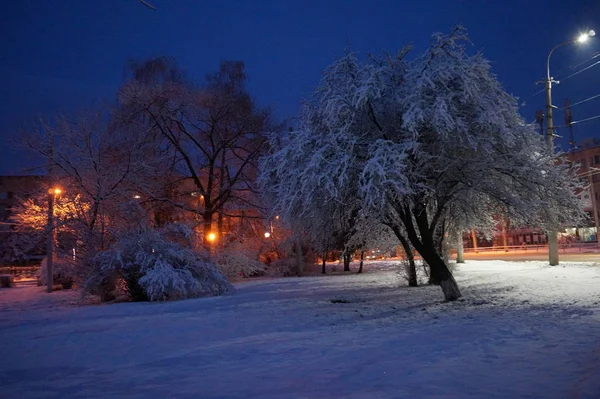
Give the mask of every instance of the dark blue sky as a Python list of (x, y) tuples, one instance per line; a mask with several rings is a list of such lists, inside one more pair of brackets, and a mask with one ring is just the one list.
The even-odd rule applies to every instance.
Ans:
[[(244, 60), (249, 78), (249, 88), (260, 104), (272, 106), (280, 118), (296, 116), (302, 98), (307, 98), (319, 81), (322, 70), (348, 47), (360, 52), (394, 51), (411, 42), (419, 53), (426, 48), (432, 31), (448, 31), (459, 22), (468, 29), (475, 50), (481, 50), (492, 63), (494, 71), (510, 93), (528, 101), (521, 111), (527, 120), (533, 120), (535, 109), (544, 107), (544, 95), (529, 96), (543, 87), (533, 84), (545, 76), (545, 57), (554, 45), (577, 36), (578, 32), (593, 28), (600, 32), (600, 0), (481, 0), (363, 1), (321, 0), (317, 1), (257, 0), (147, 0), (157, 8), (155, 12), (135, 0), (108, 0), (92, 1), (70, 0), (20, 0), (3, 3), (0, 15), (0, 74), (2, 93), (0, 104), (0, 174), (18, 174), (30, 163), (21, 154), (7, 146), (8, 137), (21, 127), (27, 127), (38, 115), (51, 116), (61, 112), (71, 114), (83, 108), (114, 101), (116, 90), (123, 81), (127, 60), (164, 55), (173, 56), (190, 77), (200, 80), (209, 72), (216, 70), (221, 60), (235, 59)], [(600, 64), (566, 80), (554, 90), (555, 105), (561, 105), (567, 96), (575, 102), (600, 93), (600, 69)], [(564, 69), (588, 59), (600, 51), (600, 37), (584, 45), (563, 47), (554, 53), (551, 64), (553, 75), (563, 78), (600, 59), (596, 58), (577, 68)], [(574, 121), (600, 114), (599, 98), (573, 108)], [(600, 133), (600, 119), (574, 126), (576, 140)], [(557, 123), (562, 124), (563, 114), (557, 113)]]

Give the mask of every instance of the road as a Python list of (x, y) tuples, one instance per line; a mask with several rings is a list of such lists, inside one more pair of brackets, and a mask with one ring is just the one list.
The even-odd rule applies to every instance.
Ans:
[[(506, 252), (502, 251), (489, 251), (477, 253), (465, 253), (465, 260), (504, 260), (511, 261), (548, 260), (548, 254), (546, 249), (540, 249), (539, 251), (534, 249), (535, 250), (522, 250)], [(567, 252), (562, 250), (559, 254), (559, 261), (567, 261), (578, 262), (582, 261), (589, 262), (600, 262), (600, 252), (593, 253), (587, 252), (580, 252), (575, 249), (572, 249)]]

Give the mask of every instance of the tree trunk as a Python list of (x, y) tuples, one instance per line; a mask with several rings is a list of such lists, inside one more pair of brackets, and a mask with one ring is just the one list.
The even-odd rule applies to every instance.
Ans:
[(478, 253), (478, 247), (476, 235), (475, 230), (471, 230), (471, 235), (473, 248), (475, 253)]
[(296, 269), (298, 277), (303, 275), (303, 256), (302, 252), (301, 241), (299, 236), (296, 236), (296, 244), (295, 242), (296, 250)]
[(456, 300), (462, 296), (455, 280), (452, 274), (443, 260), (437, 252), (432, 248), (423, 248), (421, 253), (420, 253), (423, 258), (428, 264), (430, 268), (430, 281), (433, 281), (438, 284), (441, 288), (447, 301), (452, 301)]
[(407, 257), (409, 263), (408, 278), (408, 282), (409, 286), (414, 287), (418, 286), (417, 274), (416, 270), (416, 266), (414, 258), (414, 254), (410, 245), (410, 244), (404, 236), (400, 235), (398, 237), (403, 247), (405, 253)]
[(326, 251), (323, 255), (322, 264), (322, 274), (326, 274), (326, 264), (327, 254)]
[(351, 254), (347, 252), (344, 252), (343, 255), (343, 259), (344, 267), (343, 271), (350, 271)]
[[(439, 284), (447, 301), (454, 301), (461, 297), (461, 294), (457, 284), (446, 264), (436, 249), (435, 230), (434, 226), (430, 227), (426, 210), (422, 208), (418, 208), (411, 211), (415, 219), (418, 230), (418, 235), (409, 212), (405, 212), (405, 217), (403, 219), (408, 237), (414, 248), (419, 252), (423, 259), (430, 266), (430, 280)], [(443, 236), (439, 239), (443, 241)]]
[(359, 274), (363, 272), (364, 253), (364, 249), (361, 249), (360, 254), (360, 262), (359, 269), (357, 273), (359, 273)]
[[(226, 155), (226, 151), (227, 150), (223, 149), (221, 155), (221, 164), (219, 170), (219, 197), (224, 196), (225, 178), (225, 169)], [(220, 238), (223, 237), (224, 212), (224, 206), (220, 206), (218, 211), (217, 226), (218, 231), (218, 235)]]
[(456, 262), (459, 263), (465, 263), (464, 258), (464, 249), (462, 233), (459, 233), (458, 237), (457, 246), (457, 258)]

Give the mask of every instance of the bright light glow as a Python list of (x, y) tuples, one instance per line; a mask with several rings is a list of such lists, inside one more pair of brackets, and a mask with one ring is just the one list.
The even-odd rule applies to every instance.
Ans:
[(141, 196), (137, 194), (132, 197), (135, 199), (140, 199), (141, 197)]
[(207, 236), (208, 240), (212, 242), (213, 241), (216, 239), (216, 234), (214, 233), (209, 233)]
[(59, 188), (52, 188), (48, 190), (49, 195), (50, 194), (59, 195), (62, 193), (62, 190)]
[(589, 30), (591, 31), (581, 34), (576, 40), (577, 42), (582, 43), (586, 42), (589, 38), (595, 36), (595, 31), (593, 30)]
[(269, 238), (270, 237), (270, 233), (269, 232), (265, 232), (264, 235), (265, 238)]

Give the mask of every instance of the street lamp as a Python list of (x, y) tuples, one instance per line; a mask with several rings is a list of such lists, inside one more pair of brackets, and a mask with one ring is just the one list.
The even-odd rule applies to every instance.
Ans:
[(59, 188), (50, 188), (48, 191), (48, 204), (47, 227), (48, 230), (47, 241), (46, 274), (47, 274), (47, 292), (51, 294), (53, 287), (53, 263), (54, 241), (54, 236), (55, 232), (54, 225), (54, 198), (62, 193), (62, 190)]
[[(584, 43), (591, 37), (595, 36), (595, 31), (591, 30), (582, 34), (576, 39), (559, 44), (552, 48), (547, 56), (546, 65), (547, 74), (545, 83), (546, 95), (546, 114), (547, 132), (546, 136), (548, 145), (551, 151), (554, 151), (554, 129), (552, 115), (552, 109), (551, 90), (553, 82), (558, 84), (559, 82), (553, 80), (550, 74), (550, 60), (551, 56), (556, 49), (563, 46), (575, 43)], [(552, 266), (559, 264), (558, 243), (558, 235), (557, 231), (549, 231), (548, 234), (549, 256), (549, 264)]]

